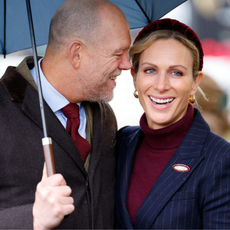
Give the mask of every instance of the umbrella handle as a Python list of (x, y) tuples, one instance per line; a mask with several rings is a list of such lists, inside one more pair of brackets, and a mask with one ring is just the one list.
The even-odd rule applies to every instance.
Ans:
[(47, 170), (48, 177), (49, 176), (51, 176), (55, 174), (56, 173), (54, 160), (53, 153), (52, 143), (52, 139), (48, 137), (46, 137), (42, 139), (42, 142), (44, 154)]

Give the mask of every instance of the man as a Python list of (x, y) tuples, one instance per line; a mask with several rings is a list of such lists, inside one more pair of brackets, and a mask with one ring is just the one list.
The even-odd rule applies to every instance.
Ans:
[[(60, 229), (89, 229), (93, 228), (110, 229), (114, 227), (114, 196), (115, 174), (115, 158), (114, 153), (116, 129), (116, 121), (110, 106), (105, 102), (112, 99), (116, 78), (123, 69), (129, 69), (131, 65), (128, 59), (127, 52), (130, 45), (130, 39), (128, 22), (120, 9), (110, 2), (105, 0), (67, 0), (56, 12), (51, 22), (48, 45), (44, 59), (39, 59), (39, 64), (45, 107), (48, 136), (52, 138), (55, 164), (57, 174), (47, 178), (45, 171), (41, 182), (44, 160), (41, 142), (43, 134), (39, 108), (36, 80), (33, 59), (28, 56), (17, 68), (9, 67), (1, 79), (0, 88), (0, 209), (0, 228), (23, 229), (48, 229), (56, 227)], [(84, 163), (76, 146), (66, 129), (68, 121), (64, 113), (64, 107), (70, 103), (80, 105), (80, 126), (78, 130), (81, 136), (89, 141), (91, 150)]]

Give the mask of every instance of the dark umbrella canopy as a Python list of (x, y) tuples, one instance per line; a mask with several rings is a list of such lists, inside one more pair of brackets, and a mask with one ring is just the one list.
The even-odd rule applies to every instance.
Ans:
[(187, 0), (108, 0), (110, 1), (117, 5), (124, 13), (129, 23), (130, 29), (139, 28), (146, 26), (147, 24), (156, 20), (159, 19), (172, 10)]
[[(28, 20), (27, 11), (26, 0), (0, 0), (0, 54), (4, 54), (4, 43), (5, 45), (5, 54), (7, 54), (20, 50), (26, 49), (31, 47), (31, 41)], [(65, 0), (32, 0), (31, 3), (32, 14), (36, 40), (36, 45), (41, 45), (46, 44), (48, 40), (48, 36), (49, 24), (52, 17), (54, 13), (57, 9)]]
[[(26, 2), (25, 0), (0, 0), (0, 54), (8, 54), (20, 50), (26, 49), (31, 47), (31, 42), (27, 15)], [(150, 22), (160, 18), (182, 3), (187, 0), (109, 0), (118, 6), (125, 13), (131, 29), (143, 27)], [(65, 0), (31, 0), (31, 5), (34, 28), (35, 32), (36, 44), (37, 46), (47, 44), (48, 38), (48, 33), (50, 21), (54, 13), (57, 9)]]

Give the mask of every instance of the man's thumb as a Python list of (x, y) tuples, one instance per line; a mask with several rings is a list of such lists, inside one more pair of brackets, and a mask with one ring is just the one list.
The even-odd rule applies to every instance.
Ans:
[(46, 162), (44, 162), (43, 170), (42, 181), (46, 179), (48, 177), (47, 172)]

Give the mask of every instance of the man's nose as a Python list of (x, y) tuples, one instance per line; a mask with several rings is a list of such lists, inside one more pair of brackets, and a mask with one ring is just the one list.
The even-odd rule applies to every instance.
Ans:
[(129, 60), (128, 54), (127, 53), (122, 56), (122, 60), (119, 66), (119, 69), (126, 70), (127, 70), (131, 69), (132, 65)]

